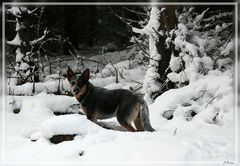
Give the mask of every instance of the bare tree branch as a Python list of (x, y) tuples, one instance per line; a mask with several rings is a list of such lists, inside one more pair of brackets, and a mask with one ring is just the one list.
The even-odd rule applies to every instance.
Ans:
[(145, 13), (136, 11), (128, 8), (126, 7), (124, 7), (122, 8), (128, 11), (139, 15), (143, 15), (147, 17), (149, 17), (149, 15)]

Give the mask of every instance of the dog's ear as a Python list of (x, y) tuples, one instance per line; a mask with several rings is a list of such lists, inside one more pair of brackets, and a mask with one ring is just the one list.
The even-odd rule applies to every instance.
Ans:
[(88, 69), (84, 70), (84, 72), (82, 74), (83, 79), (86, 81), (88, 81), (90, 77), (90, 73), (89, 69)]
[(70, 81), (72, 77), (74, 74), (74, 73), (70, 67), (68, 65), (67, 76), (68, 81)]

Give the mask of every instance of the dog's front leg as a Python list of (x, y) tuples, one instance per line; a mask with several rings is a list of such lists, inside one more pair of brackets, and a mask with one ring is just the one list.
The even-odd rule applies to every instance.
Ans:
[(91, 120), (92, 122), (97, 123), (97, 116), (96, 112), (91, 112), (93, 113), (87, 113), (87, 119)]
[(92, 111), (92, 109), (87, 109), (87, 107), (86, 106), (82, 106), (83, 111), (87, 118), (88, 119), (95, 123), (97, 122), (97, 116), (96, 111)]

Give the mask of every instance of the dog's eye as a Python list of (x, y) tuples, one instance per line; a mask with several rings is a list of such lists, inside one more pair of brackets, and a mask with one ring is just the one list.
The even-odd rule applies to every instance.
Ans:
[(72, 81), (71, 84), (74, 85), (75, 83), (75, 81)]

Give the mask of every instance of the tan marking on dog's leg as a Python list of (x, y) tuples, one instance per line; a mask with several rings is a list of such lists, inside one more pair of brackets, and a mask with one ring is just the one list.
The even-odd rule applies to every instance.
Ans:
[(140, 103), (137, 102), (135, 107), (133, 108), (132, 112), (127, 119), (127, 123), (130, 124), (135, 121), (135, 120), (139, 115), (140, 107)]
[(125, 118), (120, 120), (121, 119), (118, 119), (119, 123), (125, 128), (129, 131), (136, 132), (134, 131), (138, 131), (131, 125), (138, 117), (140, 112), (140, 104), (138, 101), (135, 106), (132, 110), (129, 111), (131, 111), (129, 115)]
[(87, 107), (82, 106), (82, 109), (85, 115), (87, 115)]
[(124, 123), (126, 124), (120, 124), (128, 130), (128, 131), (135, 132), (137, 130), (130, 124)]
[(97, 115), (96, 111), (95, 111), (92, 116), (92, 119), (91, 120), (95, 123), (97, 123)]
[(140, 118), (140, 113), (141, 109), (140, 104), (141, 103), (137, 102), (135, 107), (134, 108), (133, 112), (129, 117), (127, 122), (129, 123), (127, 124), (132, 124), (130, 123), (134, 122), (135, 126), (138, 132), (139, 131), (144, 131), (144, 128)]
[[(91, 117), (87, 119), (90, 119), (92, 122), (97, 123), (97, 115), (96, 111), (90, 116)], [(82, 106), (82, 109), (85, 115), (88, 117), (88, 112), (87, 107)]]
[(140, 117), (139, 117), (135, 119), (134, 122), (135, 126), (137, 129), (137, 131), (144, 131), (144, 128), (142, 123)]

